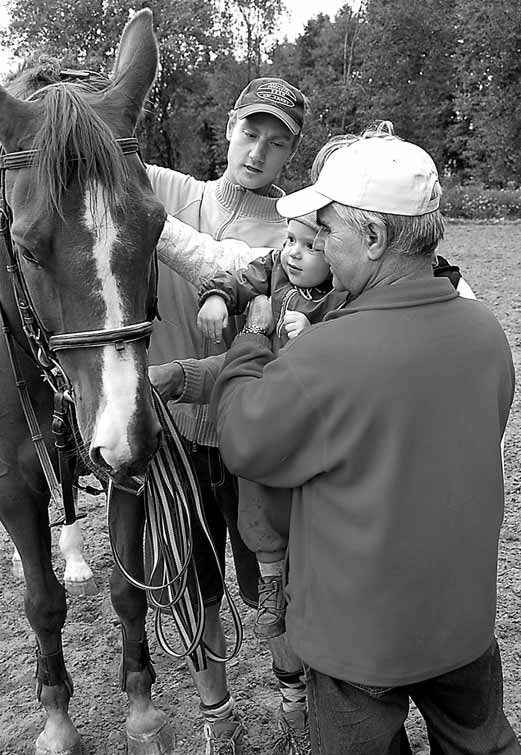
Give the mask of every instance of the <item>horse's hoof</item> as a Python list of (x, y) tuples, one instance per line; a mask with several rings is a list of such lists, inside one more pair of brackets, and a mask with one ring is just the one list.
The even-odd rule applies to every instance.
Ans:
[(98, 587), (93, 577), (84, 581), (71, 581), (65, 580), (64, 585), (68, 594), (78, 596), (86, 596), (98, 594)]
[(35, 755), (82, 755), (81, 745), (79, 741), (71, 747), (64, 749), (60, 749), (52, 748), (40, 742), (41, 737), (37, 738), (35, 750)]
[(173, 732), (169, 723), (166, 720), (159, 728), (147, 733), (131, 733), (127, 731), (127, 735), (128, 755), (174, 755), (174, 737)]

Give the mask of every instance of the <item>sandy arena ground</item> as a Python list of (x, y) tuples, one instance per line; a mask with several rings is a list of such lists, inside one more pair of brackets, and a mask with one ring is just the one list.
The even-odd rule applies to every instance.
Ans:
[[(84, 755), (111, 755), (127, 751), (123, 731), (126, 703), (117, 681), (120, 633), (114, 620), (108, 595), (108, 578), (112, 563), (105, 525), (105, 508), (103, 500), (85, 497), (81, 504), (90, 514), (82, 523), (85, 535), (87, 556), (99, 588), (98, 595), (86, 598), (69, 597), (69, 614), (64, 633), (64, 650), (67, 664), (74, 681), (75, 693), (71, 703), (71, 714), (82, 736)], [(34, 663), (34, 641), (23, 611), (23, 585), (11, 576), (11, 547), (5, 532), (0, 533), (0, 704), (0, 755), (28, 755), (33, 753), (34, 742), (43, 725), (44, 715), (35, 697)], [(487, 303), (503, 325), (511, 345), (518, 375), (521, 369), (521, 224), (490, 225), (453, 223), (449, 227), (440, 253), (460, 266), (479, 299)], [(502, 652), (505, 682), (505, 709), (517, 735), (521, 736), (521, 402), (518, 388), (505, 443), (505, 475), (506, 479), (505, 520), (502, 534), (499, 563), (499, 592), (497, 634)], [(268, 755), (274, 731), (274, 715), (278, 700), (267, 651), (255, 641), (252, 631), (253, 611), (244, 608), (245, 641), (239, 659), (229, 664), (230, 686), (249, 731), (251, 753)], [(149, 637), (158, 679), (153, 691), (156, 702), (170, 717), (177, 740), (175, 755), (195, 755), (202, 752), (201, 728), (196, 696), (184, 665), (169, 658), (159, 650), (151, 628)], [(422, 721), (414, 710), (407, 725), (415, 754), (428, 752)], [(56, 555), (56, 571), (63, 574), (63, 561)], [(229, 581), (233, 586), (233, 574), (230, 568)]]

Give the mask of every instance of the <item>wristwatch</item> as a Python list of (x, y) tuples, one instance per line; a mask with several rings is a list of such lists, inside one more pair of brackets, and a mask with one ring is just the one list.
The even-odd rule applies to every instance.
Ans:
[(258, 325), (253, 325), (245, 324), (240, 333), (241, 334), (258, 334), (262, 335), (267, 336), (267, 330), (265, 327)]

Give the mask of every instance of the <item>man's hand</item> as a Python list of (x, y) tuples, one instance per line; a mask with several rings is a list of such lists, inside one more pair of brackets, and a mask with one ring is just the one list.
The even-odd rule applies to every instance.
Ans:
[(264, 295), (258, 295), (250, 301), (248, 308), (245, 325), (262, 328), (268, 336), (273, 332), (274, 326), (271, 304), (270, 299)]
[(199, 311), (197, 318), (197, 324), (203, 335), (210, 339), (215, 343), (220, 343), (223, 329), (228, 325), (228, 313), (225, 301), (220, 295), (210, 295), (204, 302)]
[(185, 378), (184, 372), (181, 366), (178, 362), (172, 362), (159, 365), (149, 366), (148, 371), (149, 379), (151, 383), (156, 389), (163, 400), (175, 399), (180, 396), (183, 390)]
[(289, 339), (292, 339), (299, 335), (301, 331), (310, 326), (310, 323), (307, 317), (303, 314), (299, 312), (291, 310), (287, 310), (284, 316), (283, 323)]

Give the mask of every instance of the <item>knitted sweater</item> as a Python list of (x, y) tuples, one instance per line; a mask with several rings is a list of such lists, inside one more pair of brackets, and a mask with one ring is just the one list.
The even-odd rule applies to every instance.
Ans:
[[(284, 192), (273, 185), (266, 194), (257, 194), (232, 183), (224, 176), (217, 180), (205, 182), (178, 172), (156, 166), (147, 166), (147, 173), (155, 193), (169, 214), (198, 230), (210, 234), (217, 239), (239, 239), (254, 247), (247, 258), (243, 247), (233, 267), (240, 267), (264, 251), (281, 246), (286, 235), (287, 223), (276, 211), (276, 201)], [(204, 357), (225, 351), (225, 344), (216, 345), (202, 336), (196, 325), (198, 308), (197, 289), (160, 261), (158, 292), (158, 302), (161, 321), (155, 324), (150, 346), (149, 359), (152, 365), (179, 359)], [(217, 446), (215, 428), (209, 419), (207, 405), (172, 403), (170, 408), (180, 432), (186, 439), (210, 446)], [(225, 341), (229, 344), (234, 334), (232, 329)], [(230, 258), (224, 262), (229, 267)]]
[(437, 676), (476, 660), (489, 646), (494, 634), (498, 537), (503, 515), (503, 483), (500, 445), (513, 396), (514, 374), (510, 349), (499, 323), (483, 304), (458, 296), (448, 279), (423, 279), (373, 287), (289, 343), (275, 360), (266, 337), (242, 334), (232, 345), (216, 384), (212, 406), (217, 412), (220, 450), (231, 473), (271, 486), (292, 488), (287, 617), (288, 637), (293, 650), (313, 668), (335, 678), (377, 686), (401, 686)]

